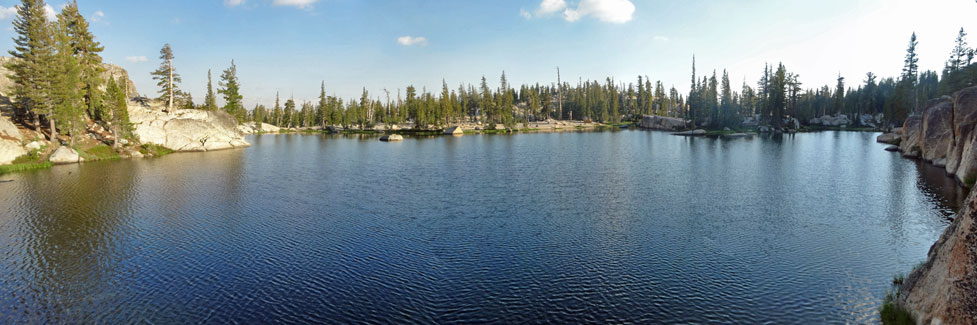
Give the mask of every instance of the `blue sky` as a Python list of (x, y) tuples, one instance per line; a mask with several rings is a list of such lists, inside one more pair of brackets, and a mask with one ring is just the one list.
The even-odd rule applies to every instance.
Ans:
[[(167, 41), (174, 47), (176, 69), (184, 76), (181, 88), (190, 91), (198, 103), (204, 96), (207, 69), (213, 70), (215, 80), (232, 59), (236, 60), (246, 105), (273, 104), (275, 92), (301, 100), (315, 100), (321, 80), (326, 82), (327, 92), (346, 98), (358, 98), (364, 85), (374, 97), (382, 96), (384, 87), (393, 94), (411, 84), (437, 92), (444, 78), (453, 90), (461, 83), (477, 83), (484, 74), (495, 87), (503, 69), (512, 83), (555, 83), (557, 65), (566, 80), (615, 78), (619, 82), (633, 82), (640, 73), (686, 92), (689, 86), (691, 57), (695, 53), (700, 73), (727, 68), (737, 89), (745, 78), (752, 86), (766, 62), (784, 62), (790, 70), (799, 73), (805, 88), (834, 83), (839, 72), (852, 83), (861, 81), (868, 70), (883, 76), (898, 75), (910, 32), (918, 32), (921, 68), (939, 70), (947, 58), (959, 27), (977, 33), (977, 4), (972, 0), (889, 0), (755, 1), (547, 0), (443, 1), (371, 0), (191, 0), (152, 1), (78, 0), (81, 10), (92, 22), (92, 30), (105, 47), (104, 60), (126, 67), (141, 93), (155, 95), (156, 88), (148, 73), (158, 67), (158, 50)], [(0, 23), (10, 24), (10, 8), (20, 1), (0, 0)], [(10, 50), (12, 31), (0, 28), (0, 46)], [(48, 1), (57, 10), (65, 2)]]

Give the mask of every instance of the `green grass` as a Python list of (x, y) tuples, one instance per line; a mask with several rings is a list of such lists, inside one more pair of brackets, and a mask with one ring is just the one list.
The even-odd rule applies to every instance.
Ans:
[(898, 325), (912, 325), (916, 324), (915, 319), (911, 312), (899, 305), (896, 301), (896, 293), (890, 290), (886, 295), (880, 308), (881, 323), (891, 325), (893, 324)]
[(77, 148), (75, 148), (79, 155), (87, 161), (114, 160), (122, 158), (112, 147), (104, 144), (100, 144), (85, 150), (80, 150)]
[(52, 167), (54, 163), (48, 162), (43, 162), (41, 163), (17, 163), (10, 165), (6, 165), (0, 166), (0, 174), (4, 174), (9, 173), (40, 169), (44, 169)]
[(153, 144), (143, 144), (140, 149), (140, 152), (145, 155), (150, 155), (156, 157), (161, 157), (169, 154), (174, 152), (174, 151), (165, 147), (159, 145)]
[(42, 162), (41, 159), (41, 152), (43, 152), (46, 146), (37, 149), (32, 150), (27, 154), (16, 158), (12, 163), (15, 164), (27, 164), (38, 163)]

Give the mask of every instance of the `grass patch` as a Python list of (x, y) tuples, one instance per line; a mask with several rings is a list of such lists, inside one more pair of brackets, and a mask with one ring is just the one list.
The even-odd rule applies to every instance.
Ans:
[(140, 153), (151, 156), (156, 157), (161, 157), (173, 153), (174, 151), (163, 146), (154, 144), (143, 144), (140, 148)]
[(8, 173), (50, 168), (54, 164), (50, 162), (42, 162), (40, 163), (17, 163), (10, 165), (6, 165), (0, 166), (0, 174), (4, 174)]
[(36, 149), (30, 151), (27, 155), (23, 155), (15, 159), (11, 164), (27, 164), (38, 163), (42, 162), (41, 159), (41, 154), (44, 150), (46, 146)]
[(899, 305), (896, 301), (896, 293), (890, 290), (886, 295), (880, 308), (880, 312), (882, 324), (911, 325), (917, 324), (916, 323), (915, 319), (911, 312)]
[(85, 161), (89, 161), (112, 160), (121, 159), (121, 156), (111, 147), (107, 145), (103, 144), (99, 144), (95, 146), (84, 150), (76, 149), (81, 157), (85, 159)]

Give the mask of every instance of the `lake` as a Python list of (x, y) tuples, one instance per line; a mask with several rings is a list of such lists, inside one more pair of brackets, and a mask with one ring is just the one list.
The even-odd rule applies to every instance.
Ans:
[(895, 274), (905, 273), (922, 260), (966, 195), (943, 171), (884, 151), (873, 133), (827, 132), (734, 139), (677, 137), (662, 132), (628, 131), (410, 138), (400, 143), (383, 143), (371, 136), (268, 135), (251, 137), (253, 148), (206, 153), (181, 153), (155, 159), (96, 162), (0, 176), (0, 210), (0, 322), (71, 323), (309, 323), (621, 323), (625, 322), (816, 323), (868, 322), (877, 319), (877, 309)]

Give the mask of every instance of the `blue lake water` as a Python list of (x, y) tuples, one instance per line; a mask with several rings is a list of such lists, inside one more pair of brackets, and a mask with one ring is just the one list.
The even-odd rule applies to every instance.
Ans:
[(0, 176), (0, 206), (0, 322), (58, 323), (268, 323), (272, 322), (387, 323), (595, 323), (650, 322), (835, 323), (872, 321), (894, 274), (904, 273), (923, 260), (965, 194), (942, 171), (882, 150), (873, 133), (827, 132), (740, 139), (686, 138), (659, 132), (636, 131), (415, 138), (392, 144), (357, 136), (264, 135), (248, 138), (255, 146), (244, 150), (175, 154), (156, 159), (99, 162)]

